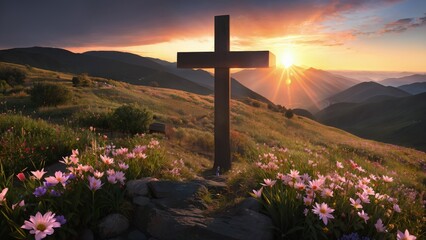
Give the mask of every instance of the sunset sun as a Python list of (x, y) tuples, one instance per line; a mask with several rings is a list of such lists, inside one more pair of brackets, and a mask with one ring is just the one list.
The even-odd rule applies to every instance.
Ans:
[(280, 60), (281, 65), (282, 65), (286, 68), (287, 68), (291, 67), (294, 63), (294, 59), (293, 54), (292, 54), (288, 52), (283, 54)]

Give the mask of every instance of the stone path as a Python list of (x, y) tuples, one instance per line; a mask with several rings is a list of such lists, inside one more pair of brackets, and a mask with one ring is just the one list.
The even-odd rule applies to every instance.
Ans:
[[(259, 212), (260, 206), (255, 199), (249, 198), (233, 209), (217, 216), (205, 216), (206, 205), (200, 197), (200, 193), (226, 191), (228, 186), (223, 182), (201, 178), (188, 182), (160, 181), (154, 178), (144, 178), (137, 180), (132, 180), (127, 183), (127, 196), (132, 199), (134, 206), (134, 214), (132, 219), (127, 219), (119, 214), (112, 214), (103, 219), (99, 225), (101, 239), (164, 240), (189, 240), (193, 239), (212, 240), (268, 240), (273, 239), (272, 220)], [(93, 233), (89, 232), (84, 233), (88, 236), (81, 236), (86, 240), (93, 239)]]

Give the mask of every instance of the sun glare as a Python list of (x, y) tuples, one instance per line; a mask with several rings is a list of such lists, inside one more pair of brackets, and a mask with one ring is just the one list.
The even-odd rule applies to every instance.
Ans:
[(287, 53), (283, 53), (285, 54), (281, 57), (281, 64), (286, 68), (287, 68), (291, 67), (294, 63), (294, 58), (292, 54), (288, 52)]

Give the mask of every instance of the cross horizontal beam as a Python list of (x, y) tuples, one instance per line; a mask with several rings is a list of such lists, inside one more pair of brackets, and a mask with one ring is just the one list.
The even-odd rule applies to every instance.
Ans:
[(271, 67), (275, 66), (275, 56), (268, 51), (233, 51), (231, 52), (179, 52), (177, 56), (177, 67), (180, 68), (250, 68), (267, 67)]

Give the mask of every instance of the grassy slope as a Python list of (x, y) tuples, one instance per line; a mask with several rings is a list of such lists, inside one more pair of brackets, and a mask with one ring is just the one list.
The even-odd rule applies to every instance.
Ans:
[[(233, 133), (233, 148), (239, 154), (234, 154), (237, 167), (256, 160), (257, 156), (256, 145), (265, 143), (270, 146), (279, 146), (289, 148), (293, 161), (310, 159), (310, 155), (306, 149), (322, 152), (329, 165), (324, 167), (334, 168), (335, 160), (354, 159), (365, 169), (378, 174), (390, 175), (398, 179), (407, 186), (412, 186), (422, 191), (426, 190), (424, 184), (426, 177), (424, 170), (426, 154), (415, 150), (363, 139), (332, 127), (328, 127), (306, 118), (297, 116), (290, 120), (285, 118), (282, 114), (268, 110), (266, 106), (255, 108), (238, 101), (232, 101), (232, 113), (231, 117)], [(15, 96), (0, 97), (1, 109), (14, 109), (35, 117), (40, 117), (61, 123), (73, 115), (85, 111), (106, 111), (114, 108), (124, 103), (136, 102), (153, 111), (160, 121), (168, 123), (175, 128), (175, 132), (168, 141), (169, 152), (178, 156), (194, 160), (212, 158), (213, 96), (202, 96), (181, 91), (130, 85), (123, 83), (114, 82), (114, 87), (73, 88), (70, 80), (73, 75), (31, 68), (29, 76), (29, 84), (35, 80), (45, 80), (66, 85), (73, 89), (75, 93), (72, 104), (65, 106), (36, 109), (32, 107), (29, 97), (22, 94)], [(202, 139), (208, 142), (201, 146), (198, 142)], [(201, 161), (204, 167), (211, 166), (205, 161)], [(186, 133), (185, 137), (178, 133)], [(24, 68), (23, 66), (13, 65)]]

